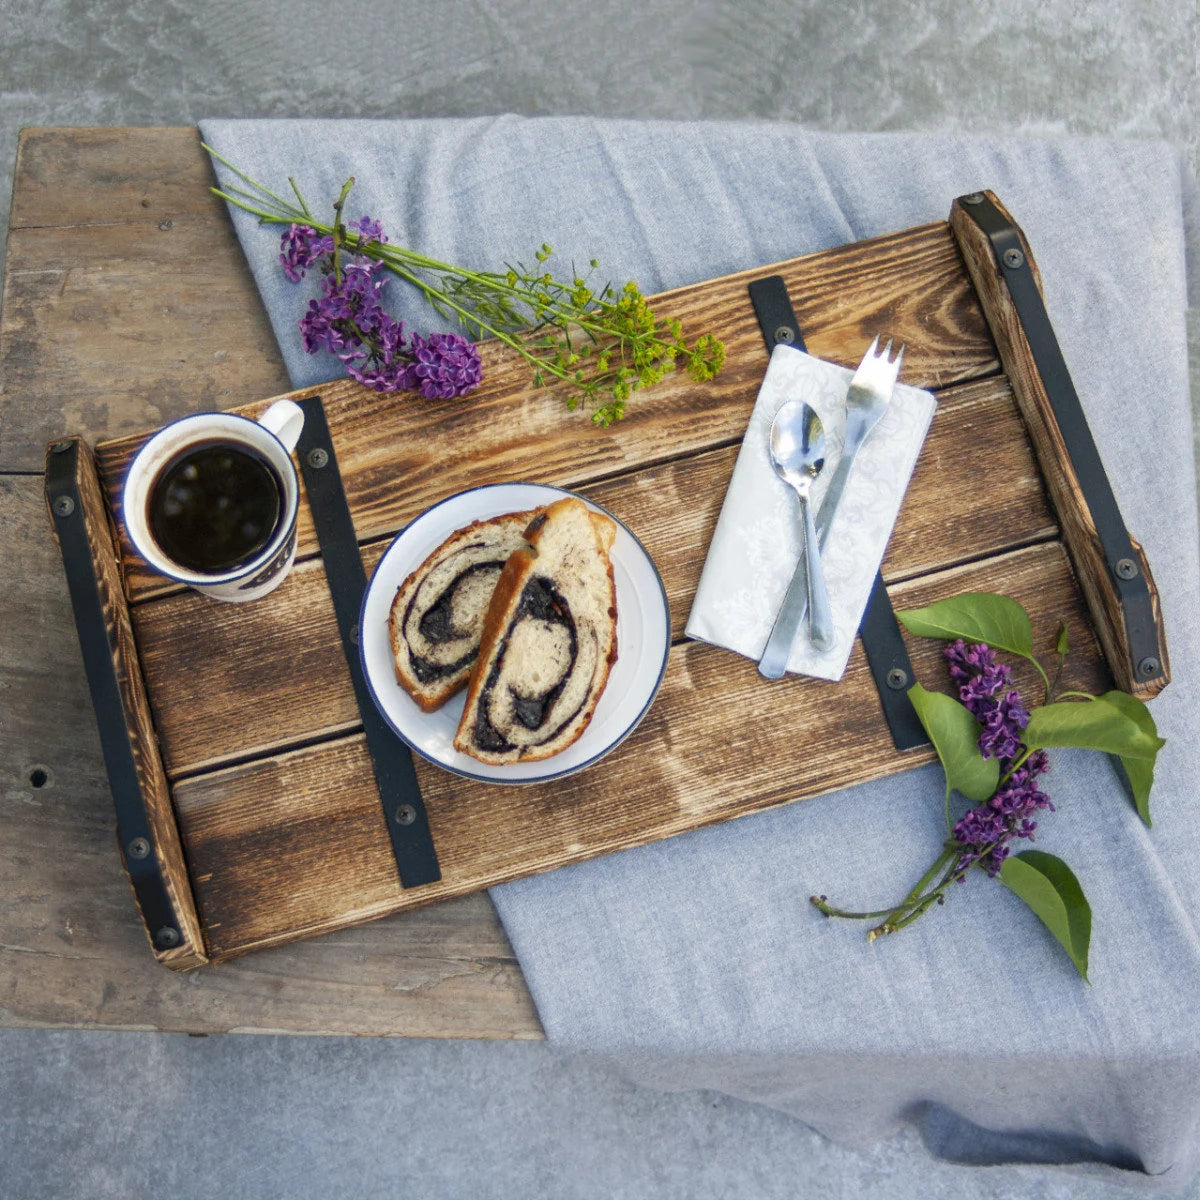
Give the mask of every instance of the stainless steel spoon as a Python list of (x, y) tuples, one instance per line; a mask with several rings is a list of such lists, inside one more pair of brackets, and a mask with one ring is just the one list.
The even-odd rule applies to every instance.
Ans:
[(811, 406), (798, 399), (784, 405), (775, 416), (770, 433), (771, 458), (775, 471), (797, 492), (804, 526), (804, 548), (783, 604), (759, 664), (759, 672), (766, 678), (778, 678), (783, 675), (806, 607), (809, 615), (809, 635), (812, 645), (819, 650), (829, 649), (833, 641), (833, 623), (821, 565), (819, 546), (810, 500), (811, 486), (824, 467), (825, 439), (820, 418)]

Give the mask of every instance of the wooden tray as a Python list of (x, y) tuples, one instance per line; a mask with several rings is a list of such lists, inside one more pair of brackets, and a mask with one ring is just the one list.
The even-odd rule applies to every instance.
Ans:
[[(933, 759), (928, 747), (901, 755), (894, 749), (859, 645), (840, 684), (793, 678), (767, 684), (749, 661), (681, 636), (691, 600), (767, 356), (746, 289), (752, 279), (782, 274), (811, 353), (852, 366), (878, 330), (907, 343), (903, 380), (938, 392), (939, 407), (883, 564), (883, 574), (895, 606), (911, 607), (969, 590), (1003, 590), (1027, 606), (1048, 660), (1060, 620), (1070, 627), (1069, 687), (1094, 689), (1117, 683), (1148, 698), (1169, 680), (1161, 620), (1154, 621), (1157, 673), (1141, 672), (1131, 658), (1121, 590), (1101, 550), (1088, 499), (1062, 436), (993, 245), (957, 201), (949, 220), (655, 296), (655, 311), (725, 340), (728, 364), (716, 382), (700, 385), (677, 373), (634, 399), (624, 422), (602, 431), (567, 413), (554, 393), (531, 388), (523, 361), (500, 343), (483, 342), (484, 385), (466, 400), (438, 402), (376, 394), (347, 380), (290, 394), (322, 396), (368, 574), (395, 533), (429, 505), (467, 486), (534, 479), (583, 491), (625, 520), (654, 557), (667, 587), (674, 639), (663, 689), (638, 731), (613, 754), (580, 775), (543, 785), (509, 787), (474, 784), (417, 760), (417, 772), (443, 874), (434, 885), (401, 889), (308, 509), (300, 505), (298, 566), (278, 590), (251, 605), (216, 604), (149, 572), (129, 545), (120, 514), (120, 485), (129, 460), (149, 434), (99, 444), (93, 454), (76, 438), (53, 444), (49, 458), (71, 449), (78, 510), (68, 516), (48, 485), (53, 523), (78, 520), (86, 533), (153, 864), (161, 872), (176, 921), (166, 931), (143, 911), (154, 954), (168, 967), (183, 969), (404, 910), (920, 765)], [(936, 643), (906, 638), (917, 676), (928, 687), (948, 687)], [(1139, 585), (1157, 602), (1147, 564), (1133, 543)], [(146, 860), (121, 848), (135, 883)], [(235, 410), (256, 416), (271, 401), (261, 400)], [(1034, 279), (1030, 250), (1013, 226)]]

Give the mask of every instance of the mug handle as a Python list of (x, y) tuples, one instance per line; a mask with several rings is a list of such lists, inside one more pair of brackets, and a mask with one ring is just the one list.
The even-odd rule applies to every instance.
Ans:
[(257, 421), (278, 438), (289, 454), (293, 451), (298, 440), (304, 424), (304, 412), (298, 405), (289, 400), (284, 399), (274, 402)]

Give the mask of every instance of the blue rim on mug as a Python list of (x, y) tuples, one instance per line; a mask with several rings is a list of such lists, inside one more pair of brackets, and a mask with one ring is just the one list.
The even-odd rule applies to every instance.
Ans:
[[(299, 488), (298, 475), (289, 451), (279, 437), (261, 422), (237, 413), (218, 411), (207, 411), (189, 414), (171, 421), (154, 432), (139, 449), (131, 461), (121, 486), (119, 518), (134, 548), (149, 568), (158, 574), (192, 588), (208, 588), (236, 583), (248, 576), (264, 570), (281, 553), (291, 553), (287, 545), (294, 537), (299, 505)], [(198, 572), (185, 576), (162, 567), (148, 557), (135, 535), (126, 515), (125, 497), (129, 479), (139, 458), (160, 437), (179, 425), (207, 417), (214, 417), (246, 423), (267, 436), (278, 445), (294, 480), (288, 510), (267, 546), (246, 565), (220, 575), (205, 575)], [(167, 562), (171, 561), (161, 550), (156, 556)]]
[(661, 574), (649, 553), (629, 527), (609, 510), (591, 499), (569, 490), (530, 481), (518, 480), (509, 482), (481, 485), (453, 494), (424, 510), (396, 534), (379, 560), (364, 592), (359, 614), (359, 630), (366, 630), (366, 611), (376, 577), (399, 541), (419, 522), (446, 504), (473, 494), (500, 488), (531, 487), (551, 492), (559, 496), (573, 496), (608, 516), (628, 534), (651, 566), (661, 601), (666, 627), (662, 657), (653, 686), (644, 704), (620, 734), (586, 761), (553, 773), (532, 778), (505, 778), (473, 772), (432, 757), (401, 730), (386, 709), (375, 687), (366, 658), (366, 638), (360, 633), (358, 644), (360, 666), (371, 698), (382, 717), (395, 734), (415, 753), (432, 765), (463, 778), (483, 783), (516, 786), (545, 783), (577, 773), (591, 766), (617, 748), (636, 730), (657, 697), (667, 668), (671, 646), (671, 628), (669, 604)]

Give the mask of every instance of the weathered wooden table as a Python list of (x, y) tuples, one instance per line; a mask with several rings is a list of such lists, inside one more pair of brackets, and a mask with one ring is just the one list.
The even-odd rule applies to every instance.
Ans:
[(223, 206), (208, 194), (211, 173), (195, 129), (25, 130), (18, 151), (0, 330), (0, 628), (0, 1026), (62, 1026), (207, 1032), (267, 1030), (307, 1033), (539, 1038), (542, 1032), (517, 964), (485, 893), (184, 975), (162, 969), (150, 955), (115, 842), (112, 806), (58, 552), (49, 531), (41, 480), (45, 441), (70, 428), (92, 441), (146, 429), (199, 407), (220, 408), (287, 390), (289, 383)]

